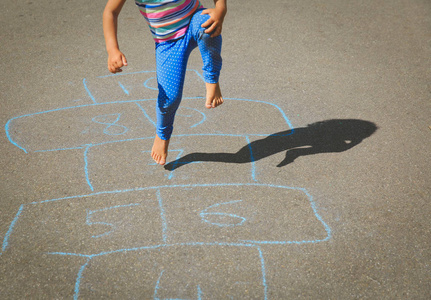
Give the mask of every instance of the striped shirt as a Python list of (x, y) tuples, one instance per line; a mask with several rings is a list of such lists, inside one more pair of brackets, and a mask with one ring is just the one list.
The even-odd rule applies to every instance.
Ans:
[(153, 37), (156, 42), (162, 42), (177, 39), (185, 35), (191, 18), (193, 14), (198, 8), (202, 7), (199, 0), (134, 0), (148, 24)]

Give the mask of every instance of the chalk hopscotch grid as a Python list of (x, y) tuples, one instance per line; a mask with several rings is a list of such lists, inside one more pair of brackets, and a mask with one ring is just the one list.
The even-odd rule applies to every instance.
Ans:
[[(331, 237), (331, 230), (318, 213), (312, 196), (304, 188), (258, 183), (256, 176), (256, 168), (250, 141), (250, 136), (268, 136), (265, 134), (179, 134), (172, 137), (209, 136), (221, 136), (244, 137), (249, 145), (252, 177), (253, 183), (223, 183), (205, 184), (171, 185), (112, 190), (95, 192), (90, 179), (88, 163), (88, 152), (93, 147), (109, 144), (148, 139), (154, 138), (154, 136), (128, 139), (123, 139), (93, 144), (85, 144), (77, 147), (39, 150), (33, 152), (59, 151), (77, 149), (84, 149), (84, 170), (87, 182), (93, 193), (45, 200), (22, 204), (11, 223), (3, 240), (1, 254), (6, 251), (9, 245), (9, 240), (15, 226), (24, 210), (34, 205), (40, 205), (53, 202), (81, 198), (86, 198), (101, 195), (126, 193), (147, 190), (156, 190), (160, 211), (160, 217), (162, 221), (162, 236), (163, 244), (148, 246), (115, 250), (91, 254), (57, 252), (47, 253), (53, 255), (86, 257), (87, 261), (80, 267), (75, 284), (74, 299), (78, 299), (81, 279), (87, 266), (93, 258), (118, 253), (177, 246), (223, 246), (250, 247), (256, 249), (260, 260), (265, 299), (267, 299), (268, 289), (266, 279), (265, 263), (261, 247), (265, 245), (278, 245), (318, 243), (328, 241)], [(245, 240), (238, 243), (203, 242), (167, 244), (167, 227), (163, 207), (163, 200), (160, 193), (161, 189), (180, 188), (209, 187), (224, 187), (226, 186), (249, 186), (278, 188), (302, 191), (307, 197), (315, 217), (323, 226), (326, 232), (326, 237), (322, 239), (295, 241), (267, 241)], [(11, 143), (28, 154), (28, 149), (14, 141), (10, 132), (11, 123), (20, 118), (78, 108), (129, 103), (135, 103), (148, 121), (155, 126), (155, 122), (149, 116), (140, 104), (144, 101), (155, 101), (156, 99), (145, 99), (118, 101), (98, 103), (87, 86), (87, 81), (84, 77), (83, 81), (84, 87), (93, 103), (55, 109), (28, 114), (12, 118), (5, 125), (6, 136)], [(224, 98), (233, 101), (244, 101), (271, 105), (278, 110), (291, 130), (287, 135), (294, 134), (294, 129), (289, 120), (281, 108), (274, 104), (265, 101), (235, 98)], [(151, 73), (156, 71), (141, 71), (130, 73), (122, 73), (113, 75), (99, 76), (98, 78), (129, 75), (144, 73)], [(135, 203), (110, 207), (105, 209), (111, 209), (140, 204)], [(128, 89), (118, 81), (119, 85), (123, 90), (125, 94), (129, 95)], [(203, 118), (196, 126), (204, 122), (206, 118), (204, 114), (198, 110), (189, 108), (202, 114)], [(158, 285), (163, 271), (157, 281), (154, 296), (156, 300)], [(144, 82), (145, 87), (152, 89), (147, 83), (155, 77), (151, 77)], [(184, 99), (204, 99), (204, 97), (184, 97)], [(198, 286), (198, 297), (202, 296), (202, 288)], [(91, 212), (87, 216), (86, 223), (90, 222)], [(187, 70), (194, 71), (203, 80), (202, 76), (197, 70)], [(201, 218), (208, 213), (201, 211)], [(178, 152), (184, 149), (177, 149)]]

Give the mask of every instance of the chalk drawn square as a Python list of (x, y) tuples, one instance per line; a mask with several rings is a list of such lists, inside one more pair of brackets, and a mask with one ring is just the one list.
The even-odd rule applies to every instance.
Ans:
[(202, 246), (167, 246), (155, 249), (147, 249), (121, 252), (97, 257), (92, 260), (83, 272), (79, 288), (79, 296), (83, 299), (93, 298), (132, 299), (265, 299), (264, 272), (258, 249), (251, 247), (223, 246), (214, 245)]
[[(159, 244), (163, 242), (163, 228), (160, 213), (160, 207), (154, 190), (129, 193), (103, 193), (99, 195), (78, 197), (71, 199), (59, 200), (27, 205), (22, 212), (19, 220), (15, 226), (9, 244), (15, 251), (22, 247), (27, 251), (41, 253), (59, 252), (64, 253), (76, 253), (88, 255), (105, 251), (115, 250), (120, 248)], [(32, 249), (31, 245), (38, 245), (38, 249)]]
[[(117, 189), (126, 189), (139, 187), (163, 185), (172, 183), (169, 177), (172, 174), (166, 170), (161, 166), (155, 163), (151, 156), (151, 151), (153, 142), (152, 138), (112, 143), (108, 143), (90, 148), (86, 154), (88, 183), (94, 191)], [(170, 151), (168, 155), (175, 156), (176, 152)]]
[(12, 141), (19, 147), (28, 152), (37, 151), (64, 150), (69, 149), (84, 148), (88, 145), (149, 136), (154, 136), (154, 125), (151, 119), (146, 116), (145, 107), (148, 103), (113, 103), (115, 104), (93, 105), (88, 105), (59, 109), (18, 117), (9, 121), (7, 125), (8, 133)]
[[(113, 75), (109, 75), (92, 78), (88, 78), (84, 80), (84, 85), (89, 95), (95, 103), (101, 103), (136, 100), (151, 99), (157, 99), (158, 91), (157, 78), (156, 71), (139, 71), (141, 72), (127, 73), (120, 73)], [(183, 97), (192, 97), (203, 96), (205, 93), (205, 85), (202, 77), (196, 70), (187, 70), (183, 93)]]
[(324, 225), (315, 211), (309, 195), (304, 190), (286, 187), (255, 184), (228, 184), (224, 185), (212, 185), (190, 188), (179, 188), (173, 193), (167, 189), (161, 191), (161, 195), (166, 222), (166, 238), (169, 243), (193, 242), (197, 244), (201, 242), (271, 244), (314, 243), (325, 239), (329, 236)]

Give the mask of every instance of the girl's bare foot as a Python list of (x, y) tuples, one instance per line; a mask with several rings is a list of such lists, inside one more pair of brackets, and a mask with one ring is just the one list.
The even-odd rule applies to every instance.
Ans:
[(206, 97), (206, 102), (205, 106), (208, 108), (214, 108), (220, 105), (224, 102), (222, 96), (220, 88), (219, 83), (212, 84), (210, 83), (206, 83), (206, 92), (207, 90)]
[(166, 162), (167, 155), (168, 151), (169, 141), (171, 140), (163, 140), (156, 135), (154, 141), (151, 154), (152, 157), (155, 162), (163, 166)]

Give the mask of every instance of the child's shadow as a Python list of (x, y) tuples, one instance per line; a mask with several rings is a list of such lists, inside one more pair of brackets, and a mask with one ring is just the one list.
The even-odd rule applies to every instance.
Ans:
[(248, 163), (256, 161), (282, 151), (286, 151), (286, 156), (276, 167), (281, 167), (293, 162), (297, 157), (321, 153), (340, 152), (345, 151), (357, 145), (364, 139), (370, 136), (377, 130), (377, 126), (372, 122), (354, 119), (332, 119), (311, 124), (305, 127), (288, 130), (272, 134), (264, 138), (251, 142), (243, 147), (235, 153), (190, 153), (180, 158), (165, 165), (165, 169), (172, 171), (183, 165), (195, 162), (202, 162), (206, 161), (230, 163)]

